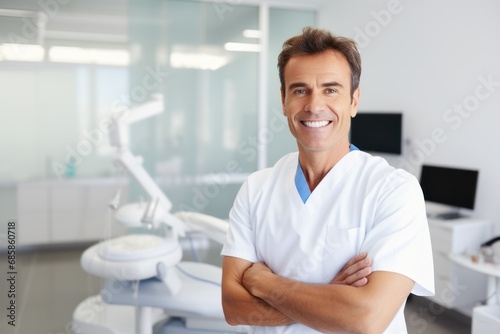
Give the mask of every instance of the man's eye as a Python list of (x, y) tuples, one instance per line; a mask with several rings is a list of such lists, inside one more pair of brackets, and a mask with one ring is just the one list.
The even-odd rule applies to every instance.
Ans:
[(337, 93), (337, 90), (333, 89), (326, 89), (325, 93), (326, 92), (328, 94), (332, 94)]
[(306, 93), (306, 90), (302, 89), (297, 89), (296, 91), (295, 89), (295, 94), (301, 95)]

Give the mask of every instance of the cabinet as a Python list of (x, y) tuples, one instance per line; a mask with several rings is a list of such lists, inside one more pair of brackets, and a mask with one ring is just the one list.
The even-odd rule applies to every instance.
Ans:
[(492, 226), (491, 222), (483, 220), (468, 218), (460, 218), (462, 219), (447, 220), (429, 219), (429, 227), (432, 245), (434, 263), (435, 281), (435, 295), (429, 298), (434, 302), (447, 308), (451, 308), (456, 309), (470, 316), (472, 313), (472, 308), (478, 303), (487, 299), (487, 277), (482, 274), (463, 267), (450, 261), (450, 254), (479, 253), (480, 244), (489, 239), (492, 234)]
[(492, 306), (479, 306), (474, 308), (472, 320), (472, 334), (498, 333), (500, 333), (500, 305), (494, 305)]
[(125, 229), (116, 224), (107, 205), (111, 200), (118, 187), (122, 189), (122, 201), (127, 201), (127, 184), (125, 180), (105, 179), (76, 179), (62, 182), (48, 180), (19, 183), (17, 187), (17, 201), (18, 245), (23, 246), (39, 245), (55, 243), (84, 242), (100, 240), (115, 236), (123, 233)]

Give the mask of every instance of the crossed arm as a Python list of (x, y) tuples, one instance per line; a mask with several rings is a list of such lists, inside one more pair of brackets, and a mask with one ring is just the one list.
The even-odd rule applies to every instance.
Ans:
[(324, 333), (344, 332), (361, 333), (381, 333), (389, 324), (413, 287), (414, 282), (405, 276), (389, 272), (377, 272), (371, 273), (370, 260), (366, 258), (366, 254), (361, 254), (349, 261), (335, 278), (328, 284), (308, 284), (284, 278), (275, 274), (263, 263), (254, 263), (234, 257), (225, 257), (223, 261), (222, 302), (226, 320), (231, 325), (246, 324), (244, 325), (267, 326), (284, 325), (299, 322)]

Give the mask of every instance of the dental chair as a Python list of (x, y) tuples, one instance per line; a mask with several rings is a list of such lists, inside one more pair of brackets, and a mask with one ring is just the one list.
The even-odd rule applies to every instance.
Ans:
[(86, 249), (81, 257), (81, 265), (86, 272), (105, 279), (101, 294), (89, 297), (80, 303), (73, 313), (72, 329), (75, 334), (187, 334), (251, 333), (247, 326), (229, 326), (224, 319), (221, 302), (221, 286), (222, 271), (220, 267), (206, 263), (182, 261), (183, 251), (179, 239), (193, 233), (201, 234), (218, 243), (223, 244), (228, 225), (226, 221), (200, 213), (190, 212), (171, 213), (171, 203), (142, 166), (141, 159), (132, 155), (128, 148), (128, 128), (129, 124), (160, 113), (163, 109), (162, 99), (157, 97), (152, 101), (122, 114), (113, 116), (110, 137), (111, 144), (118, 148), (117, 163), (128, 170), (150, 197), (149, 203), (132, 203), (120, 206), (120, 192), (118, 191), (108, 205), (119, 223), (132, 228), (143, 227), (142, 233), (129, 234), (100, 242)]

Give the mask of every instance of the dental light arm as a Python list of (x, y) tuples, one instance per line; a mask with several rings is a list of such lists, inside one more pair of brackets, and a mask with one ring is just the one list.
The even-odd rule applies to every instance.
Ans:
[(153, 100), (144, 104), (137, 106), (132, 109), (128, 109), (114, 115), (111, 120), (112, 124), (111, 130), (109, 135), (111, 145), (120, 148), (118, 149), (128, 148), (129, 144), (129, 125), (138, 121), (154, 116), (163, 112), (163, 100), (161, 95), (155, 95)]
[(132, 154), (128, 149), (126, 149), (118, 153), (117, 160), (121, 165), (125, 167), (134, 178), (148, 194), (153, 201), (158, 200), (157, 208), (169, 212), (172, 206), (171, 203), (158, 186), (144, 168), (142, 164), (142, 159), (134, 156)]
[[(112, 145), (118, 148), (117, 161), (128, 170), (128, 171), (147, 193), (150, 197), (150, 201), (147, 207), (141, 215), (141, 218), (137, 220), (149, 227), (157, 227), (159, 222), (163, 222), (171, 227), (176, 235), (180, 236), (184, 236), (187, 229), (193, 231), (200, 231), (214, 241), (223, 244), (225, 240), (225, 236), (228, 226), (228, 222), (215, 217), (199, 213), (191, 212), (180, 212), (173, 214), (169, 213), (172, 207), (171, 203), (142, 165), (142, 159), (133, 155), (129, 149), (129, 128), (130, 124), (143, 120), (163, 112), (163, 101), (160, 95), (152, 101), (141, 105), (116, 115), (112, 119), (112, 125), (110, 133), (110, 141)], [(124, 211), (125, 215), (129, 217), (128, 221), (136, 220), (133, 216), (138, 207), (128, 207), (129, 211)], [(110, 204), (114, 208), (118, 207), (119, 196), (118, 192)]]
[(114, 115), (111, 120), (111, 124), (109, 136), (111, 145), (117, 147), (118, 151), (116, 161), (126, 169), (149, 195), (151, 202), (155, 203), (154, 210), (149, 210), (143, 218), (146, 218), (145, 223), (149, 226), (157, 227), (158, 219), (154, 219), (160, 215), (160, 220), (172, 228), (175, 236), (185, 236), (185, 229), (183, 223), (176, 217), (169, 213), (172, 207), (171, 203), (144, 168), (142, 164), (142, 159), (133, 155), (129, 149), (129, 128), (130, 124), (143, 120), (163, 112), (163, 101), (161, 96), (156, 96), (154, 100), (118, 114)]

